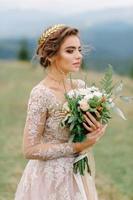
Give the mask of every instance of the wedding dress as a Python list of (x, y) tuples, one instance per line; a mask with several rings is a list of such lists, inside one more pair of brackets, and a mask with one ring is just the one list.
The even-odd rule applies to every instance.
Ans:
[[(89, 164), (91, 171), (91, 176), (88, 172), (84, 177), (79, 174), (74, 174), (73, 169), (73, 163), (75, 158), (75, 154), (72, 143), (68, 142), (69, 138), (69, 132), (68, 128), (62, 128), (59, 126), (60, 120), (64, 117), (60, 109), (63, 102), (59, 100), (56, 94), (48, 87), (41, 82), (40, 82), (32, 88), (29, 99), (27, 109), (27, 115), (24, 130), (23, 148), (24, 148), (25, 155), (29, 160), (25, 168), (20, 181), (18, 184), (17, 189), (15, 195), (15, 200), (98, 200), (97, 193), (95, 186), (95, 164), (92, 149), (91, 147), (88, 153)], [(76, 83), (77, 88), (85, 88), (85, 82), (80, 79), (73, 79)]]

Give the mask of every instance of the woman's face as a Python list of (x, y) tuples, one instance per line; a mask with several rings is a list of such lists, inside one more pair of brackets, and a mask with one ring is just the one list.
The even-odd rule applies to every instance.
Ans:
[(75, 72), (78, 71), (81, 65), (82, 60), (81, 47), (80, 41), (78, 37), (74, 35), (70, 36), (68, 36), (64, 41), (61, 46), (58, 52), (55, 57), (55, 61), (56, 67), (59, 67), (63, 72), (67, 73), (71, 72)]

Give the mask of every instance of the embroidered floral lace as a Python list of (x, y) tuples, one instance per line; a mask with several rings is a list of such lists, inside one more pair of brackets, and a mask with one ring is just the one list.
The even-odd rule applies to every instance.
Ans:
[[(72, 143), (68, 142), (69, 136), (69, 130), (66, 128), (61, 128), (59, 125), (60, 121), (64, 116), (60, 110), (62, 103), (52, 91), (52, 90), (40, 82), (31, 91), (28, 103), (27, 111), (27, 115), (24, 129), (23, 146), (23, 152), (26, 158), (29, 159), (17, 188), (15, 196), (15, 200), (83, 200), (80, 193), (77, 185), (73, 175), (73, 168), (74, 154), (75, 154)], [(78, 79), (74, 81), (76, 81), (77, 88), (81, 88), (85, 86), (85, 81)]]

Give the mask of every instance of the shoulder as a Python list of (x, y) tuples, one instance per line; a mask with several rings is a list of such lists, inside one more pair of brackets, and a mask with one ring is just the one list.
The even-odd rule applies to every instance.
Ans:
[(42, 105), (47, 104), (49, 95), (46, 87), (39, 83), (35, 85), (31, 90), (29, 96), (29, 103), (34, 102), (35, 104), (35, 101), (38, 105)]
[(32, 110), (32, 112), (37, 113), (42, 112), (46, 112), (48, 108), (49, 102), (48, 96), (49, 98), (49, 96), (47, 92), (47, 87), (46, 89), (43, 85), (39, 84), (37, 84), (34, 86), (33, 87), (30, 92), (29, 97), (27, 104), (27, 107), (29, 114)]
[(45, 91), (43, 87), (39, 84), (35, 85), (31, 90), (30, 93), (30, 97), (40, 97), (44, 95)]

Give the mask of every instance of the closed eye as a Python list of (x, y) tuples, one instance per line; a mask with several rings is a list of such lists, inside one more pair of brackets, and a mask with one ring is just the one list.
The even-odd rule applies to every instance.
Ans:
[[(74, 49), (70, 49), (66, 50), (66, 52), (72, 54), (74, 51)], [(82, 51), (81, 47), (78, 51), (81, 53)]]
[(71, 54), (72, 52), (73, 54), (74, 50), (67, 50), (66, 52)]

